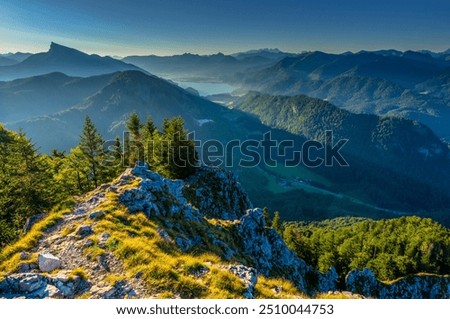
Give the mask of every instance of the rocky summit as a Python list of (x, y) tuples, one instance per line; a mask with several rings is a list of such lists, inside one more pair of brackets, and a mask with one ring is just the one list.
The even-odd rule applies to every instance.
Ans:
[[(325, 275), (310, 266), (289, 249), (276, 231), (267, 225), (262, 210), (254, 207), (233, 174), (218, 168), (202, 167), (192, 176), (185, 180), (172, 180), (163, 177), (142, 164), (127, 170), (113, 182), (101, 186), (70, 204), (55, 211), (35, 222), (18, 242), (5, 249), (0, 257), (0, 298), (303, 298), (337, 291), (338, 276), (333, 266)], [(410, 297), (448, 297), (449, 279), (445, 277), (423, 280), (408, 279), (391, 285), (377, 281), (371, 271), (352, 271), (347, 277), (347, 295), (355, 297), (359, 295), (383, 298), (402, 297), (398, 292), (411, 292)], [(433, 296), (422, 293), (433, 285)]]

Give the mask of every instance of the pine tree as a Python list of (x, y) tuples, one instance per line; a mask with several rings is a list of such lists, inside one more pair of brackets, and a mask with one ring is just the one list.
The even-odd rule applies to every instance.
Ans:
[(280, 213), (277, 211), (275, 211), (273, 220), (272, 221), (272, 228), (274, 228), (277, 232), (277, 233), (281, 234), (282, 228), (281, 230), (282, 226), (281, 224)]
[(0, 124), (0, 248), (6, 244), (16, 239), (27, 218), (38, 213), (46, 212), (59, 198), (59, 190), (52, 181), (52, 171), (49, 158), (50, 157), (38, 154), (35, 147), (23, 133), (17, 133), (7, 130)]
[(128, 141), (125, 141), (129, 144), (127, 146), (129, 149), (129, 157), (128, 157), (130, 165), (135, 165), (139, 161), (143, 162), (145, 160), (144, 147), (142, 138), (141, 133), (143, 126), (136, 112), (133, 112), (130, 116), (126, 123), (126, 126), (129, 131), (131, 135)]
[(84, 123), (79, 145), (81, 150), (82, 154), (87, 161), (89, 166), (89, 179), (92, 180), (94, 187), (97, 188), (100, 182), (105, 179), (104, 173), (106, 169), (101, 165), (104, 159), (103, 148), (104, 141), (102, 137), (97, 130), (90, 118), (87, 115)]
[(198, 158), (193, 141), (189, 140), (187, 132), (184, 127), (184, 120), (180, 117), (176, 117), (170, 120), (164, 120), (163, 127), (163, 135), (162, 156), (163, 164), (165, 168), (165, 173), (171, 178), (178, 178), (182, 179), (186, 178), (195, 172), (198, 162)]
[(144, 134), (146, 139), (152, 139), (155, 132), (156, 130), (157, 132), (157, 128), (154, 123), (151, 117), (152, 116), (147, 116), (146, 122), (143, 128), (144, 128)]
[(126, 126), (132, 135), (132, 139), (135, 140), (140, 140), (140, 131), (142, 127), (138, 114), (135, 112), (133, 112), (130, 116), (126, 123)]
[(264, 207), (263, 210), (263, 214), (266, 224), (267, 225), (271, 225), (272, 221), (271, 221), (269, 209), (266, 207)]

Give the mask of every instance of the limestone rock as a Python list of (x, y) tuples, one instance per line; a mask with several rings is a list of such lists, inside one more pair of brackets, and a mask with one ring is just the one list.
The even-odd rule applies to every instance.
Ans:
[(332, 272), (326, 275), (322, 274), (307, 264), (288, 248), (282, 239), (274, 229), (266, 227), (264, 215), (261, 209), (257, 208), (248, 210), (246, 215), (242, 217), (238, 226), (238, 233), (241, 239), (241, 245), (247, 257), (251, 258), (259, 272), (267, 276), (272, 273), (276, 273), (289, 280), (295, 284), (300, 290), (313, 294), (317, 292), (322, 292), (336, 289), (337, 279), (337, 274)]
[(365, 268), (364, 270), (354, 270), (349, 273), (346, 278), (346, 282), (347, 290), (353, 293), (362, 295), (366, 297), (371, 297), (383, 299), (446, 299), (450, 298), (450, 278), (445, 276), (423, 275), (409, 275), (390, 284), (386, 284), (377, 280), (370, 269)]
[(40, 271), (45, 272), (52, 272), (52, 271), (61, 267), (61, 263), (60, 259), (48, 253), (43, 253), (45, 254), (39, 254), (38, 259), (38, 264)]
[(258, 279), (258, 273), (256, 269), (242, 265), (243, 264), (240, 264), (236, 265), (230, 265), (229, 268), (230, 271), (242, 280), (246, 288), (246, 290), (244, 294), (244, 297), (248, 299), (253, 299), (254, 297), (254, 289)]
[(98, 211), (95, 211), (91, 213), (90, 212), (89, 218), (92, 219), (96, 219), (101, 217), (105, 215), (105, 212), (101, 210), (96, 210)]

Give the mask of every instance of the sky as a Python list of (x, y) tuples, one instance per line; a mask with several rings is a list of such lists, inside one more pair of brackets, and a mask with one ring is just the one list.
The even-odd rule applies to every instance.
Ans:
[(0, 52), (47, 52), (51, 41), (90, 53), (115, 56), (138, 55), (169, 55), (186, 53), (208, 54), (221, 52), (226, 54), (260, 48), (276, 48), (290, 52), (312, 51), (317, 50), (336, 53), (350, 51), (387, 49), (410, 50), (428, 49), (434, 51), (443, 51), (450, 48), (450, 0), (431, 1), (399, 0), (384, 1), (348, 0), (130, 0), (79, 0), (75, 1), (59, 0), (0, 0)]

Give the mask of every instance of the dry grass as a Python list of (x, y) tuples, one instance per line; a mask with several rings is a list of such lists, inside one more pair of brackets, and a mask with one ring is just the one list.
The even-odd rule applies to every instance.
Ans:
[(302, 298), (300, 299), (308, 298), (305, 294), (301, 292), (289, 281), (284, 279), (274, 278), (267, 278), (263, 276), (259, 276), (258, 281), (255, 287), (255, 297), (259, 299), (295, 299)]
[(62, 221), (64, 215), (70, 213), (71, 209), (66, 208), (58, 211), (53, 211), (50, 213), (43, 219), (35, 224), (29, 232), (24, 235), (15, 242), (5, 247), (0, 254), (0, 277), (3, 277), (5, 274), (13, 272), (17, 270), (21, 263), (20, 254), (22, 252), (28, 252), (36, 246), (45, 233), (47, 229), (57, 224), (61, 219)]

